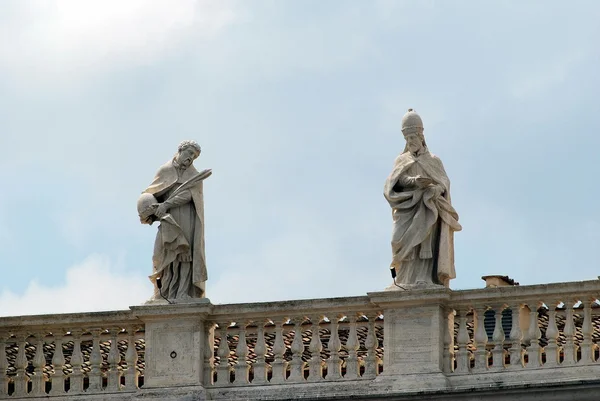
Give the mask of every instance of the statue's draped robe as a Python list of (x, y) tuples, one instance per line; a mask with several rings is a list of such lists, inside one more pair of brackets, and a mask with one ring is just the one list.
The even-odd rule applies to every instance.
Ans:
[[(162, 295), (170, 299), (204, 297), (205, 285), (207, 274), (205, 255), (204, 228), (203, 182), (199, 183), (190, 188), (182, 191), (167, 202), (170, 207), (167, 215), (160, 220), (161, 224), (156, 238), (153, 259), (153, 275), (149, 277), (155, 284), (155, 291), (154, 298), (158, 299), (160, 295), (156, 286), (156, 278), (160, 278), (162, 283)], [(153, 182), (144, 192), (154, 195), (159, 202), (165, 202), (176, 188), (199, 173), (193, 166), (183, 170), (178, 169), (173, 159), (160, 167)], [(191, 252), (192, 262), (181, 261), (181, 256)]]
[[(456, 277), (454, 262), (454, 247), (453, 238), (454, 232), (462, 229), (458, 221), (458, 215), (452, 206), (450, 200), (450, 183), (440, 159), (424, 148), (416, 155), (406, 151), (396, 159), (394, 168), (387, 180), (384, 189), (384, 195), (392, 208), (393, 224), (392, 246), (393, 258), (390, 266), (396, 270), (396, 283), (401, 284), (415, 284), (420, 281), (429, 284), (448, 284), (448, 280)], [(441, 196), (436, 196), (435, 187), (418, 188), (413, 180), (416, 175), (430, 178), (445, 189)]]

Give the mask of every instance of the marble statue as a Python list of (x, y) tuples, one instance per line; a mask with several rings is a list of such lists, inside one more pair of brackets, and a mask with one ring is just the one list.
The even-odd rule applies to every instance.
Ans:
[(193, 165), (194, 160), (201, 154), (201, 147), (194, 141), (182, 141), (175, 156), (159, 168), (153, 181), (143, 192), (138, 201), (138, 213), (142, 224), (151, 224), (156, 221), (160, 222), (154, 248), (153, 259), (153, 273), (150, 278), (155, 288), (152, 300), (164, 298), (170, 300), (175, 299), (179, 300), (205, 297), (205, 285), (207, 274), (205, 254), (204, 225), (203, 181), (213, 173), (208, 169), (198, 172)]
[(413, 286), (449, 286), (449, 280), (456, 277), (454, 262), (454, 232), (463, 229), (458, 221), (458, 215), (450, 201), (450, 182), (440, 159), (429, 151), (426, 144), (422, 119), (414, 110), (409, 109), (402, 119), (402, 132), (406, 141), (404, 151), (396, 158), (393, 169), (385, 184), (384, 195), (391, 207), (393, 220), (392, 248), (393, 258), (390, 266), (394, 284), (390, 289), (397, 287), (407, 289)]

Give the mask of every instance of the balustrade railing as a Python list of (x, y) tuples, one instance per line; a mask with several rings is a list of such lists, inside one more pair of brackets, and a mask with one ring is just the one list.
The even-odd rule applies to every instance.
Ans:
[[(592, 282), (585, 282), (591, 289), (575, 287), (569, 283), (540, 286), (533, 291), (527, 287), (512, 287), (495, 292), (496, 296), (490, 297), (494, 290), (464, 292), (448, 311), (448, 330), (445, 348), (445, 372), (453, 374), (463, 374), (526, 370), (548, 368), (599, 365), (600, 325), (600, 307), (598, 285)], [(550, 287), (545, 291), (541, 291), (545, 287)]]
[(373, 379), (383, 370), (383, 320), (381, 314), (375, 311), (320, 315), (276, 316), (269, 318), (252, 319), (241, 317), (237, 319), (222, 319), (210, 324), (207, 349), (216, 350), (205, 357), (205, 385), (218, 387), (331, 381)]
[[(231, 397), (234, 391), (242, 398), (263, 386), (309, 383), (322, 383), (338, 390), (352, 386), (368, 391), (376, 391), (378, 383), (414, 375), (429, 381), (425, 388), (443, 390), (448, 387), (487, 385), (506, 380), (512, 383), (527, 375), (530, 384), (548, 380), (595, 379), (600, 369), (600, 280), (582, 282), (456, 291), (441, 289), (372, 293), (368, 296), (250, 304), (213, 305), (207, 302), (178, 305), (148, 305), (133, 308), (129, 311), (5, 318), (0, 320), (0, 399), (102, 394), (110, 394), (113, 399), (129, 399), (145, 385), (152, 391), (169, 386), (174, 374), (187, 380), (181, 385), (201, 387), (215, 398)], [(188, 343), (172, 336), (168, 326), (177, 321), (177, 331)], [(384, 352), (384, 325), (389, 337)], [(298, 386), (308, 391), (322, 386)], [(439, 382), (440, 366), (445, 375)]]
[[(52, 317), (33, 317), (31, 324), (0, 328), (0, 398), (38, 397), (116, 392), (135, 392), (143, 382), (144, 335), (143, 327), (136, 319), (125, 317), (117, 312), (105, 320), (90, 320), (86, 322), (79, 315), (59, 315)], [(28, 322), (25, 316), (22, 321)]]

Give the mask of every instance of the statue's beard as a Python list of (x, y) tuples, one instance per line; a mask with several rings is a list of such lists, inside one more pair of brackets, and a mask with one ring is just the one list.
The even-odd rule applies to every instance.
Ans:
[(193, 161), (194, 160), (187, 159), (181, 160), (181, 161), (176, 158), (174, 161), (177, 168), (182, 171), (186, 170), (188, 168), (192, 165)]

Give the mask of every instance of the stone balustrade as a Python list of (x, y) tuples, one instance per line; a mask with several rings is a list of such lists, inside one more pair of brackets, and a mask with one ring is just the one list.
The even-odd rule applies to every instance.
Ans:
[(334, 313), (328, 316), (317, 313), (310, 316), (280, 316), (266, 319), (250, 320), (241, 317), (235, 321), (224, 320), (211, 325), (210, 333), (207, 337), (207, 350), (216, 349), (215, 353), (210, 352), (206, 355), (205, 366), (206, 377), (204, 382), (205, 386), (220, 387), (252, 385), (264, 385), (345, 380), (362, 380), (373, 379), (383, 370), (383, 320), (377, 311), (366, 312), (355, 312), (344, 315)]
[(466, 376), (471, 380), (476, 379), (480, 384), (487, 379), (496, 381), (499, 376), (509, 380), (511, 375), (523, 380), (528, 374), (537, 375), (536, 381), (553, 381), (568, 378), (583, 378), (598, 375), (600, 343), (600, 291), (597, 280), (577, 283), (561, 283), (523, 287), (512, 287), (454, 292), (447, 309), (447, 325), (444, 346), (444, 372), (455, 382), (465, 381)]
[(350, 394), (376, 399), (394, 394), (456, 394), (517, 386), (529, 389), (539, 386), (597, 381), (600, 371), (600, 280), (580, 282), (467, 290), (429, 289), (370, 293), (366, 296), (264, 303), (213, 305), (206, 299), (184, 304), (150, 304), (132, 307), (128, 311), (0, 318), (0, 399), (75, 398), (118, 400), (137, 399), (176, 399), (183, 394), (199, 399), (296, 399), (327, 396), (332, 398)]
[[(90, 394), (108, 392), (136, 392), (140, 385), (138, 381), (144, 357), (144, 338), (143, 325), (128, 311), (94, 314), (77, 314), (7, 318), (0, 327), (0, 398), (8, 398), (56, 396)], [(10, 327), (5, 323), (14, 323)]]

